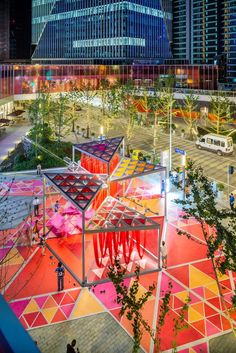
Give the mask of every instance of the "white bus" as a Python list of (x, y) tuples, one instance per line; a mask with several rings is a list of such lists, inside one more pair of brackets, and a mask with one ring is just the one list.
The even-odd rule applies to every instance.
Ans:
[(229, 155), (233, 153), (233, 142), (232, 137), (222, 136), (224, 135), (211, 134), (207, 134), (197, 139), (196, 143), (196, 147), (199, 149), (203, 149), (211, 151), (216, 153), (219, 155)]

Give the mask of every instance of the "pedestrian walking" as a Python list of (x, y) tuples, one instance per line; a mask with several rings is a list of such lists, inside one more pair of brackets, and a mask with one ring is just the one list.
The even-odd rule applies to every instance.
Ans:
[(58, 266), (55, 271), (56, 273), (57, 271), (58, 287), (58, 291), (60, 291), (64, 289), (64, 278), (65, 270), (61, 262), (60, 263), (59, 261)]
[(37, 167), (37, 175), (41, 175), (40, 176), (42, 175), (42, 171), (41, 164), (38, 164)]
[(71, 343), (72, 344), (67, 344), (67, 352), (65, 353), (80, 353), (79, 348), (78, 350), (78, 346), (76, 350), (75, 351), (76, 341), (74, 338)]
[(232, 192), (229, 196), (229, 202), (231, 210), (234, 210), (235, 197), (233, 193)]
[(40, 201), (38, 197), (36, 196), (33, 201), (34, 211), (34, 215), (37, 216), (39, 215), (39, 207)]
[(54, 205), (54, 212), (57, 213), (59, 209), (60, 205), (58, 199)]
[(166, 269), (167, 267), (167, 249), (165, 243), (165, 241), (162, 241), (162, 245), (160, 250), (162, 258), (162, 267)]
[(39, 246), (41, 246), (41, 253), (44, 257), (46, 254), (45, 255), (46, 240), (46, 236), (44, 233), (43, 235), (40, 239)]

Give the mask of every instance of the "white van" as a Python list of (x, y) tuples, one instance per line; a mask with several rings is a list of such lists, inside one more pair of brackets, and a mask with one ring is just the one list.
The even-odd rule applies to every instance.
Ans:
[(233, 142), (232, 137), (223, 136), (223, 135), (212, 134), (208, 134), (199, 138), (196, 142), (196, 147), (199, 149), (205, 149), (216, 153), (219, 155), (229, 155), (233, 153)]

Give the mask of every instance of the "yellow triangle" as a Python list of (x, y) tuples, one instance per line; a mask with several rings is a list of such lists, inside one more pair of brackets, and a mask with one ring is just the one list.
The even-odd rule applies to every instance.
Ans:
[(83, 289), (72, 313), (70, 318), (77, 318), (79, 317), (97, 313), (99, 312), (103, 312), (105, 310), (102, 306), (87, 289)]
[(31, 299), (29, 303), (24, 311), (24, 314), (29, 313), (35, 312), (39, 311), (39, 308), (37, 304), (34, 299)]
[(16, 248), (12, 248), (7, 255), (4, 260), (4, 263), (7, 263), (9, 265), (15, 265), (22, 264), (24, 261), (24, 259), (20, 254)]
[(193, 266), (190, 265), (189, 268), (189, 277), (190, 275), (189, 286), (191, 288), (193, 288), (201, 286), (205, 286), (215, 281), (209, 276), (204, 273)]
[(42, 309), (42, 313), (45, 318), (49, 324), (50, 321), (51, 323), (51, 321), (55, 314), (58, 309), (58, 307), (54, 307), (50, 308)]
[(183, 305), (185, 301), (189, 296), (189, 292), (187, 291), (181, 291), (183, 292), (175, 293), (175, 296), (181, 300), (182, 302), (183, 300)]
[(210, 290), (212, 292), (218, 296), (219, 294), (218, 288), (216, 283), (214, 280), (214, 283), (212, 283), (206, 286), (206, 288)]
[(190, 323), (196, 321), (203, 319), (203, 317), (200, 313), (195, 310), (190, 306), (188, 312), (188, 319)]
[(189, 353), (196, 353), (196, 351), (191, 348), (189, 349)]
[[(139, 283), (138, 293), (137, 291), (136, 298), (139, 299), (140, 299), (144, 293), (145, 294), (147, 291), (147, 289), (141, 285)], [(152, 294), (148, 299), (148, 301), (151, 300), (155, 299), (155, 298)], [(131, 281), (130, 286), (132, 285), (133, 281), (132, 279), (132, 283)]]

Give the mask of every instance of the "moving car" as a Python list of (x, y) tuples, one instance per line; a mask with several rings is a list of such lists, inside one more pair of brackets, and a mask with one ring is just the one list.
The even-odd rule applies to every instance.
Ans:
[(214, 134), (208, 134), (199, 138), (196, 142), (196, 147), (199, 149), (205, 149), (216, 153), (219, 155), (229, 155), (233, 153), (233, 142), (232, 137)]

